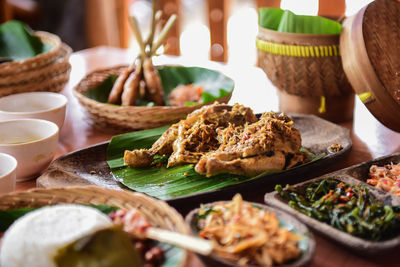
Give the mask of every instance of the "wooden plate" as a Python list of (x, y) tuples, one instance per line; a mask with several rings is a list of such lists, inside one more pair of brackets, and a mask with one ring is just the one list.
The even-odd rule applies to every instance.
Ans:
[[(271, 190), (276, 183), (295, 183), (304, 180), (306, 175), (318, 170), (329, 165), (333, 161), (342, 156), (351, 148), (351, 142), (349, 130), (312, 115), (293, 115), (295, 127), (299, 129), (302, 135), (302, 145), (318, 155), (323, 152), (327, 153), (325, 157), (321, 159), (298, 168), (291, 169), (279, 173), (273, 174), (221, 189), (199, 193), (177, 198), (173, 198), (166, 200), (173, 206), (182, 204), (187, 207), (187, 200), (190, 199), (191, 210), (197, 204), (224, 198), (231, 198), (233, 194), (239, 192), (243, 194), (248, 193), (254, 194), (256, 191), (265, 192), (269, 187)], [(116, 189), (125, 189), (125, 187), (114, 179), (106, 162), (106, 151), (108, 142), (106, 142), (64, 155), (53, 162), (49, 168), (37, 181), (37, 187), (62, 187), (78, 185), (88, 185), (92, 184), (107, 188)], [(343, 149), (337, 153), (328, 153), (327, 148), (334, 142), (342, 145)]]
[[(332, 239), (342, 245), (357, 251), (373, 254), (381, 253), (383, 251), (392, 249), (400, 245), (400, 235), (389, 240), (379, 241), (371, 241), (350, 235), (331, 226), (325, 223), (321, 222), (295, 210), (290, 207), (285, 200), (280, 197), (277, 192), (273, 192), (265, 194), (265, 204), (278, 208), (291, 214), (306, 224), (314, 230)], [(380, 166), (388, 164), (400, 162), (400, 152), (398, 153), (373, 160), (356, 165), (334, 172), (330, 173), (308, 181), (294, 185), (293, 188), (302, 189), (307, 187), (310, 183), (322, 180), (326, 178), (334, 178), (350, 184), (357, 184), (361, 183), (366, 184), (365, 182), (368, 176), (370, 166), (374, 164)], [(378, 189), (370, 185), (366, 185), (369, 189), (371, 196), (377, 200), (393, 206), (400, 205), (400, 198), (384, 191)]]

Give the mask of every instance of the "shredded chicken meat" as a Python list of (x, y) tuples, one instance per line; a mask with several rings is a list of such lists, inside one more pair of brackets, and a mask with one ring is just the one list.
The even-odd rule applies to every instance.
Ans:
[(281, 170), (305, 162), (308, 158), (306, 153), (300, 152), (301, 142), (300, 132), (293, 126), (293, 122), (288, 116), (271, 112), (263, 114), (259, 120), (250, 109), (238, 104), (232, 106), (221, 104), (214, 104), (200, 109), (188, 115), (187, 119), (171, 126), (153, 145), (150, 149), (144, 150), (125, 151), (124, 160), (125, 164), (134, 168), (151, 166), (155, 155), (169, 155), (167, 167), (187, 163), (196, 164), (195, 169), (198, 173), (210, 176), (220, 173), (231, 173), (252, 176), (271, 170)]

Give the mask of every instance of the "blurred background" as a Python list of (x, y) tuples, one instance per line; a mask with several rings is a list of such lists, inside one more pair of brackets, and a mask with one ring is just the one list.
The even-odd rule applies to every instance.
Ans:
[[(160, 52), (164, 50), (167, 54), (178, 55), (192, 60), (201, 61), (210, 58), (216, 61), (227, 62), (231, 64), (252, 65), (256, 64), (256, 57), (255, 38), (257, 34), (257, 7), (272, 6), (290, 10), (298, 14), (313, 15), (320, 15), (337, 19), (344, 16), (350, 16), (373, 0), (205, 0), (157, 0), (158, 8), (162, 10), (164, 22), (173, 12), (179, 15), (178, 23), (170, 34)], [(135, 54), (139, 50), (127, 20), (127, 15), (135, 15), (138, 20), (144, 36), (149, 32), (151, 16), (151, 0), (0, 0), (0, 17), (1, 21), (16, 19), (24, 21), (34, 29), (52, 32), (58, 35), (76, 51), (94, 46), (105, 45), (131, 49)]]

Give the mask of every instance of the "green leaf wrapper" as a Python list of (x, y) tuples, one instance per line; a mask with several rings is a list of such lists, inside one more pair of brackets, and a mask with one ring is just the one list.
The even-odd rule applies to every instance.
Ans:
[(15, 61), (28, 59), (36, 56), (37, 55), (51, 50), (52, 46), (42, 43), (40, 39), (36, 36), (32, 34), (34, 33), (23, 23), (18, 21), (9, 21), (0, 25), (0, 58), (7, 58)]
[(288, 10), (284, 10), (277, 8), (259, 8), (259, 23), (261, 27), (280, 32), (292, 33), (309, 34), (340, 34), (342, 29), (341, 24), (335, 21), (326, 18), (315, 16), (301, 15), (297, 15), (292, 12)]

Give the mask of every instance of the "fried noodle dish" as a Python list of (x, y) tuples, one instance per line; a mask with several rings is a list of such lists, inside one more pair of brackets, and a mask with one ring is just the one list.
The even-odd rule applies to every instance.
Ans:
[(301, 237), (279, 226), (279, 222), (275, 214), (261, 209), (243, 201), (241, 196), (238, 194), (229, 202), (222, 202), (210, 207), (202, 207), (198, 215), (198, 228), (200, 229), (199, 236), (215, 242), (215, 251), (219, 257), (236, 262), (240, 265), (250, 265), (271, 266), (284, 263), (299, 257), (302, 251), (298, 248), (298, 241)]
[(300, 152), (301, 144), (300, 132), (293, 125), (292, 119), (286, 115), (271, 112), (265, 113), (258, 119), (251, 109), (238, 104), (232, 105), (216, 104), (205, 106), (189, 114), (187, 118), (171, 126), (153, 145), (150, 149), (143, 149), (124, 152), (124, 164), (134, 168), (140, 168), (152, 166), (155, 156), (168, 155), (168, 167), (190, 163), (195, 164), (195, 171), (208, 177), (221, 173), (230, 173), (251, 176), (257, 175), (267, 171), (287, 169), (308, 161), (308, 153)]

